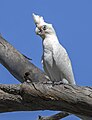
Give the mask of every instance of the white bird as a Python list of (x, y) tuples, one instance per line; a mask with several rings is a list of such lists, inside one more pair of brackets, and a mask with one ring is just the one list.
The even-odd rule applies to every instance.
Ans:
[(66, 51), (64, 47), (60, 44), (55, 31), (52, 25), (53, 24), (49, 24), (44, 21), (43, 17), (42, 17), (38, 15), (33, 14), (33, 18), (36, 25), (36, 30), (35, 30), (37, 35), (41, 36), (42, 40), (43, 49), (42, 62), (44, 70), (49, 77), (52, 82), (54, 83), (54, 82), (58, 83), (59, 82), (67, 84), (75, 84), (75, 82), (72, 68), (71, 63), (71, 62)]

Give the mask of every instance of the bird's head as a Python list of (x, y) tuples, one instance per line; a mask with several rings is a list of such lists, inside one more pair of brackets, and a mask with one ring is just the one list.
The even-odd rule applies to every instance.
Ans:
[(34, 21), (36, 25), (36, 29), (35, 30), (36, 34), (42, 37), (42, 39), (43, 39), (48, 36), (50, 35), (54, 35), (55, 33), (55, 31), (52, 25), (53, 24), (49, 24), (45, 22), (44, 21), (43, 17), (36, 15), (33, 14)]
[(35, 30), (36, 34), (40, 36), (44, 39), (46, 37), (50, 35), (54, 35), (55, 34), (54, 27), (53, 29), (52, 24), (48, 24), (46, 23), (42, 25), (37, 25)]

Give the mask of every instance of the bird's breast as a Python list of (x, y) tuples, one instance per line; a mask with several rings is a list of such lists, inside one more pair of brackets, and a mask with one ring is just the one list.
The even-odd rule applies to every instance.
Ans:
[(45, 63), (48, 63), (52, 68), (53, 61), (53, 59), (52, 56), (53, 58), (52, 53), (53, 55), (52, 51), (48, 50), (49, 49), (44, 49), (43, 54), (43, 59)]

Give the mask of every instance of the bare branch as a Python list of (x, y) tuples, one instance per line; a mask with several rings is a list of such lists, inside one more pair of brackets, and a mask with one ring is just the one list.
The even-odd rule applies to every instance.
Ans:
[(32, 84), (11, 85), (0, 85), (0, 112), (15, 111), (27, 111), (44, 110), (49, 110), (60, 111), (64, 111), (77, 115), (84, 115), (88, 117), (92, 117), (92, 88), (86, 87), (81, 87), (69, 85), (59, 85), (53, 86), (49, 84), (44, 84), (34, 83), (34, 87)]
[(23, 82), (27, 80), (29, 77), (29, 81), (39, 82), (43, 82), (44, 79), (44, 82), (48, 80), (45, 78), (45, 74), (39, 69), (29, 61), (28, 60), (27, 58), (26, 58), (9, 43), (3, 38), (0, 35), (0, 63), (3, 64), (4, 68), (5, 66), (7, 70), (16, 78), (21, 82)]
[(61, 112), (59, 113), (58, 113), (54, 115), (47, 117), (45, 117), (39, 116), (38, 120), (59, 120), (71, 114), (65, 112)]
[[(4, 39), (0, 36), (0, 60), (1, 64), (3, 64), (9, 72), (21, 82), (24, 84), (16, 85), (0, 85), (0, 112), (4, 112), (21, 111), (27, 111), (46, 110), (63, 111), (74, 114), (78, 116), (84, 116), (88, 118), (92, 118), (92, 88), (88, 87), (83, 87), (68, 85), (58, 85), (52, 86), (51, 84), (47, 84), (48, 79), (46, 78), (44, 73), (34, 65), (26, 58), (20, 53), (11, 45)], [(59, 114), (51, 116), (51, 117), (55, 118), (55, 117)], [(30, 83), (24, 83), (22, 82), (27, 82), (25, 81), (30, 81)]]

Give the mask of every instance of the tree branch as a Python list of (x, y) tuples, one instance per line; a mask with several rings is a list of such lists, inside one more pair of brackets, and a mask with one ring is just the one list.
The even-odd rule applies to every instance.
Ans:
[[(82, 87), (70, 85), (58, 85), (52, 86), (51, 84), (47, 84), (48, 79), (47, 79), (45, 74), (39, 69), (34, 65), (11, 45), (4, 39), (0, 36), (0, 61), (3, 66), (15, 77), (21, 82), (24, 84), (16, 85), (0, 85), (0, 112), (4, 112), (21, 111), (28, 111), (45, 110), (64, 111), (74, 114), (78, 116), (84, 116), (92, 119), (92, 88), (88, 87)], [(26, 83), (26, 81), (28, 81), (31, 83)], [(55, 119), (55, 115), (52, 116), (53, 117), (54, 116)]]
[(90, 117), (92, 117), (92, 88), (87, 87), (83, 87), (68, 85), (57, 85), (53, 86), (49, 84), (35, 83), (34, 82), (34, 86), (31, 84), (24, 83), (20, 85), (0, 85), (0, 112), (19, 111), (27, 111), (44, 110), (49, 110), (60, 111), (64, 111), (77, 115), (84, 115)]
[(38, 120), (59, 120), (71, 114), (65, 112), (61, 112), (59, 113), (58, 113), (54, 115), (47, 117), (45, 117), (39, 116)]
[(16, 79), (23, 83), (25, 81), (29, 78), (29, 81), (39, 82), (43, 82), (43, 79), (45, 83), (48, 80), (45, 78), (45, 74), (39, 69), (34, 65), (26, 58), (18, 51), (9, 43), (3, 38), (2, 37), (1, 35), (0, 38), (0, 62)]

